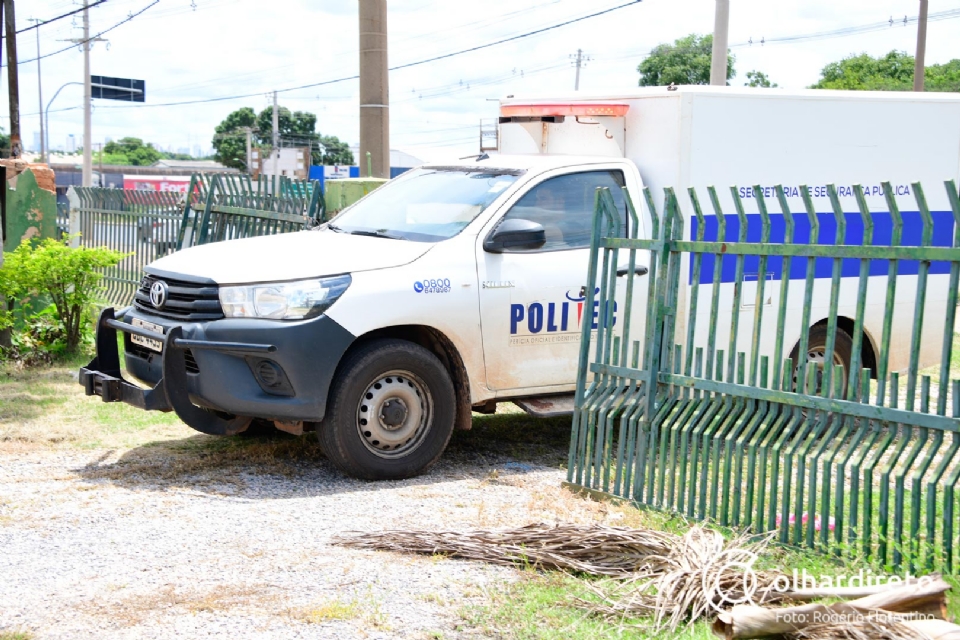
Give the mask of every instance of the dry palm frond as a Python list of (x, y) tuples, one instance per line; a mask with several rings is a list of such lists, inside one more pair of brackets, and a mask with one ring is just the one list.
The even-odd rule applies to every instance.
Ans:
[(565, 570), (601, 576), (626, 576), (636, 574), (659, 574), (665, 567), (665, 557), (671, 554), (678, 539), (675, 535), (650, 530), (603, 526), (559, 525), (534, 524), (510, 530), (462, 532), (393, 531), (371, 533), (348, 533), (335, 538), (333, 543), (351, 547), (428, 554), (438, 554), (499, 564)]
[(679, 539), (666, 561), (666, 569), (659, 572), (639, 575), (628, 581), (594, 583), (589, 586), (600, 602), (578, 601), (581, 606), (609, 619), (652, 615), (654, 628), (674, 630), (685, 622), (711, 616), (722, 607), (749, 601), (756, 603), (773, 602), (783, 598), (783, 594), (772, 589), (783, 573), (755, 571), (754, 562), (767, 546), (769, 539), (752, 540), (743, 536), (727, 542), (720, 533), (700, 527), (695, 527)]

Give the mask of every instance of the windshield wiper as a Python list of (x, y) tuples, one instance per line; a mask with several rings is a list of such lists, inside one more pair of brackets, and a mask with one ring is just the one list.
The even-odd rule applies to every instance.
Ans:
[(337, 226), (331, 223), (327, 225), (327, 228), (335, 232), (340, 233), (346, 233), (344, 230)]
[(354, 230), (347, 232), (353, 235), (357, 235), (375, 237), (399, 240), (404, 240), (405, 238), (397, 235), (391, 234), (381, 230), (367, 231), (369, 230)]

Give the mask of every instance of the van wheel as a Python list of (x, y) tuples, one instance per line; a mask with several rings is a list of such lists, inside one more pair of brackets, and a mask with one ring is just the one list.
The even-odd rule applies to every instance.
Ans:
[[(824, 366), (828, 333), (826, 325), (817, 325), (810, 330), (808, 341), (807, 355), (808, 371), (811, 364), (817, 367), (815, 390), (806, 389), (807, 393), (821, 395), (824, 373)], [(847, 395), (847, 385), (851, 368), (853, 342), (851, 337), (843, 330), (837, 327), (833, 358), (833, 364), (843, 366), (842, 375), (843, 384), (840, 398), (845, 399)], [(794, 389), (798, 389), (799, 377), (799, 363), (798, 354), (800, 345), (798, 341), (790, 355), (795, 368), (793, 377)]]
[(361, 347), (347, 356), (334, 382), (326, 416), (317, 432), (323, 449), (329, 459), (344, 473), (358, 478), (372, 480), (403, 479), (423, 473), (437, 461), (450, 440), (455, 420), (455, 393), (449, 374), (436, 356), (420, 345), (398, 340), (376, 340)]

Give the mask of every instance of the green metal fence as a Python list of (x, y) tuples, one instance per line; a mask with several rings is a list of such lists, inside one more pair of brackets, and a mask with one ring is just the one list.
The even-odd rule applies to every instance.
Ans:
[(74, 211), (81, 244), (85, 246), (105, 246), (129, 255), (118, 265), (105, 270), (106, 300), (119, 308), (131, 303), (142, 276), (144, 266), (168, 253), (192, 246), (225, 240), (301, 230), (324, 220), (323, 196), (318, 181), (295, 180), (288, 178), (251, 180), (248, 176), (233, 174), (194, 174), (186, 193), (75, 187), (80, 206)]
[(176, 248), (181, 216), (183, 194), (171, 192), (123, 190), (92, 187), (74, 187), (80, 205), (73, 212), (76, 217), (74, 228), (80, 232), (80, 244), (87, 246), (103, 246), (128, 254), (118, 265), (106, 269), (104, 275), (106, 298), (111, 304), (122, 307), (131, 303), (146, 264)]
[(197, 194), (191, 205), (184, 208), (177, 248), (233, 239), (298, 231), (324, 221), (323, 195), (318, 181), (296, 180), (285, 177), (261, 177), (254, 181), (244, 174), (194, 175), (188, 192)]
[[(803, 212), (791, 212), (783, 188), (775, 189), (784, 242), (771, 243), (772, 217), (760, 186), (752, 188), (760, 218), (760, 242), (747, 242), (747, 218), (737, 189), (731, 189), (738, 237), (727, 238), (728, 223), (716, 190), (708, 189), (713, 216), (703, 214), (697, 192), (689, 189), (691, 240), (686, 240), (680, 201), (669, 188), (660, 214), (648, 189), (644, 194), (652, 239), (638, 239), (639, 218), (628, 198), (630, 237), (620, 237), (616, 208), (608, 191), (598, 190), (586, 307), (599, 309), (595, 328), (584, 322), (568, 472), (569, 484), (703, 520), (759, 532), (777, 531), (778, 541), (867, 559), (885, 566), (954, 571), (960, 546), (960, 494), (960, 371), (953, 369), (960, 252), (960, 202), (954, 182), (947, 182), (949, 211), (942, 212), (953, 246), (933, 246), (934, 222), (920, 184), (911, 185), (921, 239), (915, 246), (903, 246), (904, 218), (889, 183), (882, 184), (889, 212), (871, 212), (862, 188), (854, 187), (859, 219), (845, 217), (835, 187), (827, 187), (833, 215), (816, 212), (810, 190), (801, 186)], [(798, 320), (804, 329), (818, 320), (812, 308), (826, 306), (826, 341), (816, 359), (810, 350), (813, 332), (802, 331), (797, 347), (785, 327)], [(626, 256), (631, 274), (638, 260), (649, 256), (649, 274), (634, 292), (634, 278), (618, 286), (618, 265)], [(752, 309), (744, 310), (747, 260), (758, 266)], [(883, 314), (881, 335), (864, 335), (868, 299), (874, 312)], [(827, 246), (817, 241), (826, 216), (836, 227), (836, 240)], [(849, 219), (862, 226), (863, 243), (845, 244)], [(644, 336), (630, 336), (635, 313), (645, 314)], [(874, 229), (881, 220), (889, 228), (889, 241), (875, 244)], [(856, 308), (851, 325), (837, 314), (840, 305)], [(830, 274), (815, 285), (818, 261)], [(809, 231), (808, 238), (798, 237), (798, 221)], [(827, 304), (813, 292), (830, 292)], [(921, 368), (931, 355), (937, 364)], [(633, 303), (635, 292), (647, 305)]]

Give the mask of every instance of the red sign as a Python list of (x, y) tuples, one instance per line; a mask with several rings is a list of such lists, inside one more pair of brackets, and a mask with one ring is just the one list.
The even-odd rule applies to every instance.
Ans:
[(190, 176), (156, 176), (124, 175), (124, 181), (123, 188), (126, 190), (135, 190), (162, 191), (184, 193), (188, 190), (190, 181)]

